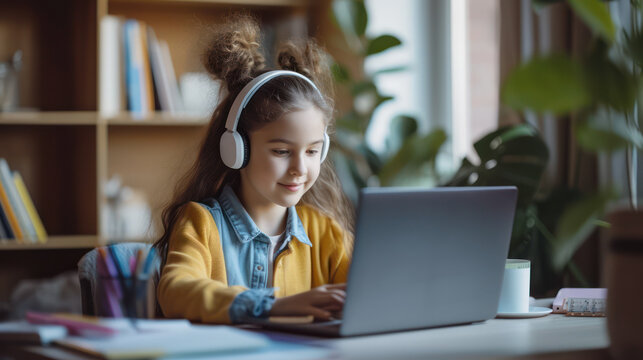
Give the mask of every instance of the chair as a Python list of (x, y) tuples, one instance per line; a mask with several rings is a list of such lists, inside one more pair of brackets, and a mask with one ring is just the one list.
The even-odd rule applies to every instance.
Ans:
[[(98, 316), (105, 316), (106, 314), (101, 313), (96, 300), (96, 290), (97, 280), (96, 265), (98, 254), (98, 248), (95, 248), (84, 255), (78, 262), (78, 273), (81, 290), (81, 297), (82, 311), (83, 315)], [(132, 242), (128, 243), (121, 243), (113, 245), (120, 258), (127, 259), (136, 255), (138, 250), (151, 248), (151, 244), (139, 242)], [(150, 277), (154, 284), (155, 291), (160, 276), (160, 267), (157, 261)], [(156, 315), (160, 314), (158, 304), (155, 297), (155, 292), (153, 291), (155, 310)]]

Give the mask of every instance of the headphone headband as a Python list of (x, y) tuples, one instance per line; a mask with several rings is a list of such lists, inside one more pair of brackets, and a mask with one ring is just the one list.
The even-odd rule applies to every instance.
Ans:
[(281, 76), (294, 76), (302, 79), (306, 81), (321, 95), (321, 91), (317, 87), (309, 78), (297, 72), (286, 70), (273, 70), (265, 73), (255, 78), (247, 84), (244, 87), (236, 97), (229, 112), (225, 126), (228, 131), (236, 132), (241, 113), (246, 106), (260, 87), (273, 78)]
[[(239, 169), (244, 167), (248, 163), (250, 149), (248, 140), (243, 138), (243, 134), (237, 132), (237, 128), (241, 113), (258, 89), (264, 84), (275, 77), (282, 76), (294, 76), (302, 79), (307, 82), (322, 96), (321, 92), (312, 81), (300, 73), (284, 70), (268, 71), (247, 83), (236, 97), (228, 114), (226, 122), (226, 131), (221, 135), (220, 144), (220, 155), (222, 160), (225, 165), (233, 169)], [(330, 144), (330, 139), (325, 131), (324, 136), (320, 159), (323, 163), (327, 155)]]

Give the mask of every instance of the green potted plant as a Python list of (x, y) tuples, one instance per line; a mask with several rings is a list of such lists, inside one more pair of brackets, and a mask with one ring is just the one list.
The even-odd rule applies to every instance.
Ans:
[[(435, 159), (446, 138), (446, 133), (441, 129), (436, 129), (426, 134), (421, 134), (418, 130), (418, 122), (414, 117), (407, 115), (400, 115), (391, 120), (384, 151), (376, 151), (368, 143), (365, 136), (371, 124), (374, 112), (380, 105), (394, 98), (380, 93), (375, 83), (375, 79), (383, 74), (408, 70), (404, 65), (379, 71), (372, 74), (351, 74), (345, 66), (335, 62), (332, 68), (335, 81), (346, 90), (352, 99), (351, 107), (342, 112), (337, 121), (337, 128), (334, 159), (346, 191), (352, 199), (356, 199), (358, 189), (370, 185), (381, 186), (404, 185), (428, 185), (437, 183), (438, 174), (435, 168)], [(332, 18), (339, 28), (346, 42), (352, 50), (355, 58), (363, 63), (368, 57), (385, 52), (402, 44), (398, 37), (388, 34), (370, 37), (365, 34), (368, 21), (367, 10), (362, 0), (334, 0), (332, 4)]]
[[(587, 151), (597, 153), (608, 153), (624, 149), (628, 155), (626, 161), (629, 172), (627, 193), (632, 211), (636, 209), (636, 161), (637, 153), (643, 146), (641, 127), (643, 115), (638, 108), (643, 104), (641, 70), (643, 62), (643, 36), (636, 12), (640, 12), (640, 3), (632, 0), (632, 29), (617, 31), (606, 4), (598, 0), (567, 0), (568, 4), (574, 12), (595, 34), (590, 51), (577, 57), (561, 54), (549, 54), (531, 59), (512, 71), (503, 85), (501, 96), (504, 103), (518, 110), (528, 110), (541, 113), (546, 112), (558, 115), (573, 115), (576, 120), (574, 130), (580, 146)], [(615, 199), (614, 189), (601, 189), (595, 193), (580, 198), (563, 213), (553, 236), (555, 243), (553, 263), (558, 270), (566, 264), (583, 241), (594, 229), (609, 202)], [(539, 1), (540, 6), (560, 1)]]
[[(606, 3), (598, 0), (566, 0), (574, 13), (593, 31), (594, 37), (590, 50), (576, 58), (559, 54), (552, 54), (532, 59), (514, 70), (505, 83), (501, 95), (504, 102), (517, 109), (558, 114), (572, 114), (577, 118), (574, 131), (580, 146), (588, 151), (600, 154), (609, 154), (618, 150), (624, 151), (627, 173), (626, 192), (630, 208), (611, 213), (609, 220), (611, 227), (605, 266), (608, 288), (608, 323), (612, 357), (619, 359), (642, 358), (643, 352), (640, 335), (643, 330), (643, 310), (638, 299), (643, 295), (643, 284), (634, 278), (643, 274), (643, 212), (638, 211), (637, 194), (638, 177), (637, 158), (643, 146), (643, 136), (641, 129), (643, 122), (643, 78), (641, 74), (643, 62), (643, 34), (641, 24), (642, 6), (639, 0), (629, 1), (630, 16), (628, 28), (617, 29)], [(607, 204), (616, 198), (612, 189), (602, 189), (578, 201), (563, 213), (553, 237), (555, 241), (553, 263), (558, 269), (569, 259), (594, 227), (599, 217), (605, 212)], [(538, 2), (541, 7), (558, 1), (548, 0)]]

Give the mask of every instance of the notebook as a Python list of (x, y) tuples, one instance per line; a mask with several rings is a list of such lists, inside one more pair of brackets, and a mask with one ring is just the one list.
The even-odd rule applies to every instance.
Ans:
[(326, 336), (351, 336), (479, 322), (496, 317), (505, 263), (508, 253), (517, 196), (516, 187), (464, 187), (425, 189), (401, 188), (366, 188), (360, 192), (353, 257), (350, 269), (342, 320), (301, 324), (285, 323), (266, 320), (256, 320), (260, 326), (278, 330)]
[(263, 335), (242, 330), (227, 326), (194, 325), (187, 328), (162, 331), (142, 331), (135, 333), (130, 332), (106, 338), (69, 337), (55, 341), (56, 344), (106, 359), (144, 359), (171, 356), (179, 356), (230, 353), (255, 350), (267, 347), (270, 343), (269, 339)]
[(10, 322), (4, 322), (0, 323), (0, 343), (8, 343), (13, 344), (17, 343), (32, 344), (41, 344), (45, 345), (55, 340), (64, 338), (67, 334), (67, 330), (64, 326), (54, 325), (37, 325), (31, 324), (25, 321), (12, 321)]

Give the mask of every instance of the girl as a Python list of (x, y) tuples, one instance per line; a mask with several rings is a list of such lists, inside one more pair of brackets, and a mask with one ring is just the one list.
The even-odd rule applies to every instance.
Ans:
[(165, 259), (157, 292), (158, 302), (165, 316), (215, 323), (243, 323), (259, 317), (295, 315), (311, 315), (319, 319), (328, 319), (343, 306), (352, 235), (352, 211), (329, 162), (324, 160), (329, 147), (328, 132), (333, 113), (333, 103), (322, 83), (330, 79), (329, 67), (324, 65), (324, 53), (311, 41), (302, 48), (289, 44), (278, 56), (279, 71), (265, 71), (263, 58), (258, 49), (259, 28), (252, 19), (241, 17), (219, 30), (204, 58), (205, 67), (225, 84), (227, 95), (215, 110), (195, 164), (182, 180), (171, 203), (163, 212), (164, 235), (154, 244)]

